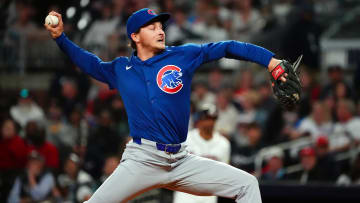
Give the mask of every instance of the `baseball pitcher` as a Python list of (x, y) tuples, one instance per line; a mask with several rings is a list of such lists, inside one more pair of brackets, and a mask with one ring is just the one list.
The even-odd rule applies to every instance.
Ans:
[(110, 88), (116, 88), (123, 99), (128, 116), (128, 120), (132, 141), (127, 145), (120, 164), (110, 177), (104, 182), (87, 202), (92, 203), (112, 203), (125, 202), (146, 191), (156, 188), (166, 188), (187, 193), (206, 196), (213, 195), (235, 199), (236, 202), (250, 203), (261, 203), (261, 198), (257, 178), (241, 170), (226, 164), (210, 159), (200, 157), (187, 152), (185, 143), (189, 121), (190, 107), (191, 80), (196, 69), (205, 63), (225, 57), (234, 59), (251, 61), (266, 67), (271, 74), (274, 91), (280, 102), (287, 108), (293, 108), (300, 98), (300, 84), (295, 70), (298, 64), (292, 65), (286, 61), (273, 58), (274, 54), (266, 49), (252, 44), (233, 41), (225, 41), (200, 45), (188, 44), (181, 46), (165, 46), (165, 34), (162, 25), (170, 18), (169, 14), (157, 14), (151, 9), (145, 8), (133, 13), (127, 21), (127, 33), (135, 52), (129, 57), (119, 57), (109, 62), (104, 62), (98, 57), (82, 49), (69, 40), (63, 31), (63, 24), (61, 15), (55, 12), (48, 13), (57, 17), (59, 21), (56, 26), (44, 25), (63, 52), (83, 71), (98, 80), (108, 84)]

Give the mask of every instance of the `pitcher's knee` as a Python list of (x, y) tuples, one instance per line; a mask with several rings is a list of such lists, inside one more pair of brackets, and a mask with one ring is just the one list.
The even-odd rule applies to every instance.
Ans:
[(250, 174), (247, 174), (247, 176), (246, 180), (242, 179), (242, 181), (237, 189), (237, 194), (235, 198), (236, 200), (236, 202), (242, 202), (248, 199), (249, 197), (246, 196), (253, 195), (257, 195), (258, 192), (256, 191), (259, 191), (259, 185), (258, 181), (256, 177)]
[(240, 174), (242, 175), (237, 177), (239, 178), (237, 180), (239, 186), (257, 186), (259, 185), (258, 180), (255, 176), (245, 172), (246, 173)]
[(258, 179), (253, 175), (250, 175), (249, 181), (252, 186), (258, 187), (259, 185)]

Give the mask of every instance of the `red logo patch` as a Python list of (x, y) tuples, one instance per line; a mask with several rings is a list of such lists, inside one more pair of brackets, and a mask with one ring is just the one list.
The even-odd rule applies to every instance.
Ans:
[(182, 81), (180, 78), (182, 77), (182, 73), (180, 68), (174, 65), (167, 65), (160, 69), (157, 75), (156, 81), (159, 88), (163, 91), (169, 94), (174, 94), (178, 92), (182, 89), (183, 86)]
[(148, 9), (147, 13), (148, 11), (148, 14), (153, 15), (157, 15), (153, 9)]
[(280, 64), (274, 68), (271, 74), (272, 74), (273, 78), (276, 80), (284, 73), (284, 69), (282, 68)]

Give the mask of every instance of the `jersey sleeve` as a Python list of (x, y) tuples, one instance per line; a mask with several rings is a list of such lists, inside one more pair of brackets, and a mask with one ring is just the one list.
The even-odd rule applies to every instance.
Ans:
[(114, 68), (115, 70), (115, 64), (116, 60), (109, 62), (103, 62), (100, 58), (93, 54), (81, 48), (74, 43), (68, 39), (63, 32), (59, 37), (55, 39), (56, 42), (62, 51), (70, 58), (73, 63), (77, 66), (84, 72), (96, 79), (100, 81), (108, 84), (111, 88), (115, 88), (115, 73)]
[(270, 61), (274, 54), (268, 50), (262, 47), (253, 44), (236, 41), (233, 40), (229, 41), (223, 41), (214, 43), (210, 43), (199, 45), (191, 44), (184, 46), (185, 52), (196, 55), (197, 66), (192, 66), (194, 71), (199, 65), (216, 60), (223, 58), (223, 57), (232, 59), (243, 60), (254, 62), (263, 66), (267, 67)]

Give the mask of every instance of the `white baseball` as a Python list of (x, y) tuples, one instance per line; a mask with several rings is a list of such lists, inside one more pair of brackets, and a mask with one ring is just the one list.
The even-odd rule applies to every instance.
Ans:
[(53, 15), (48, 15), (45, 19), (45, 24), (48, 25), (53, 26), (51, 27), (56, 27), (58, 25), (59, 21), (57, 17)]

